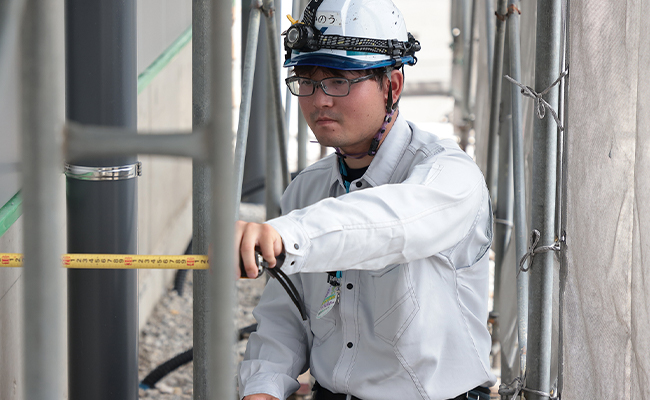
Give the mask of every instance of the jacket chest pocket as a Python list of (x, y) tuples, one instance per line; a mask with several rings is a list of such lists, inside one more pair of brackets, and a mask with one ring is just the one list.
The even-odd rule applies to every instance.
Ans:
[(374, 313), (374, 331), (375, 335), (391, 345), (395, 345), (403, 333), (407, 328), (417, 313), (419, 308), (410, 279), (408, 265), (390, 265), (381, 270), (369, 272), (370, 278), (373, 302), (372, 306)]

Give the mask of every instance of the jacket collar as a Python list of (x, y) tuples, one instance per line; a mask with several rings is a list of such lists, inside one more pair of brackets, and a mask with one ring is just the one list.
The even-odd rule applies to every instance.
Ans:
[[(412, 134), (410, 127), (404, 117), (398, 113), (394, 124), (386, 136), (373, 160), (362, 178), (372, 186), (377, 186), (389, 183), (403, 155), (411, 141)], [(343, 187), (343, 183), (342, 178), (339, 172), (339, 162), (336, 154), (332, 154), (329, 161), (331, 168), (331, 176), (330, 181), (331, 185), (337, 184)]]

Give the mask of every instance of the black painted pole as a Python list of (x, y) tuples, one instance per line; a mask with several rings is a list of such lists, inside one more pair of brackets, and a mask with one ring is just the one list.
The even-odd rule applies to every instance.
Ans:
[[(138, 330), (137, 270), (69, 270), (68, 275), (69, 400), (135, 400), (138, 396), (137, 342)], [(137, 86), (136, 51), (136, 0), (66, 0), (66, 113), (69, 120), (89, 124), (136, 128), (137, 116), (136, 108)], [(135, 254), (137, 250), (137, 180), (134, 176), (136, 159), (131, 156), (78, 161), (67, 173), (67, 205), (68, 251), (72, 253), (102, 253)], [(93, 174), (97, 167), (117, 167), (126, 166), (127, 171), (114, 174), (115, 180), (107, 180)], [(91, 167), (84, 176), (77, 166)]]

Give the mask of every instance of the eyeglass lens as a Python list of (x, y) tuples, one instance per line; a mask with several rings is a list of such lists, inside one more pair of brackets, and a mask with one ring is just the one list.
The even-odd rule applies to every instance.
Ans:
[(320, 85), (323, 90), (327, 95), (334, 96), (346, 96), (349, 92), (350, 86), (350, 82), (348, 79), (335, 77), (329, 77), (331, 78), (326, 78), (320, 81), (314, 81), (310, 79), (300, 78), (295, 80), (290, 83), (290, 88), (293, 93), (299, 96), (308, 96), (313, 94), (316, 86)]

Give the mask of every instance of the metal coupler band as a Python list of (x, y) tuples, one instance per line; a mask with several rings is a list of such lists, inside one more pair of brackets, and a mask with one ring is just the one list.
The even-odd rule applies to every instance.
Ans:
[(81, 180), (92, 181), (111, 181), (131, 179), (142, 175), (142, 166), (141, 162), (135, 162), (137, 163), (119, 166), (105, 167), (93, 167), (65, 164), (65, 168), (64, 172), (67, 177)]

